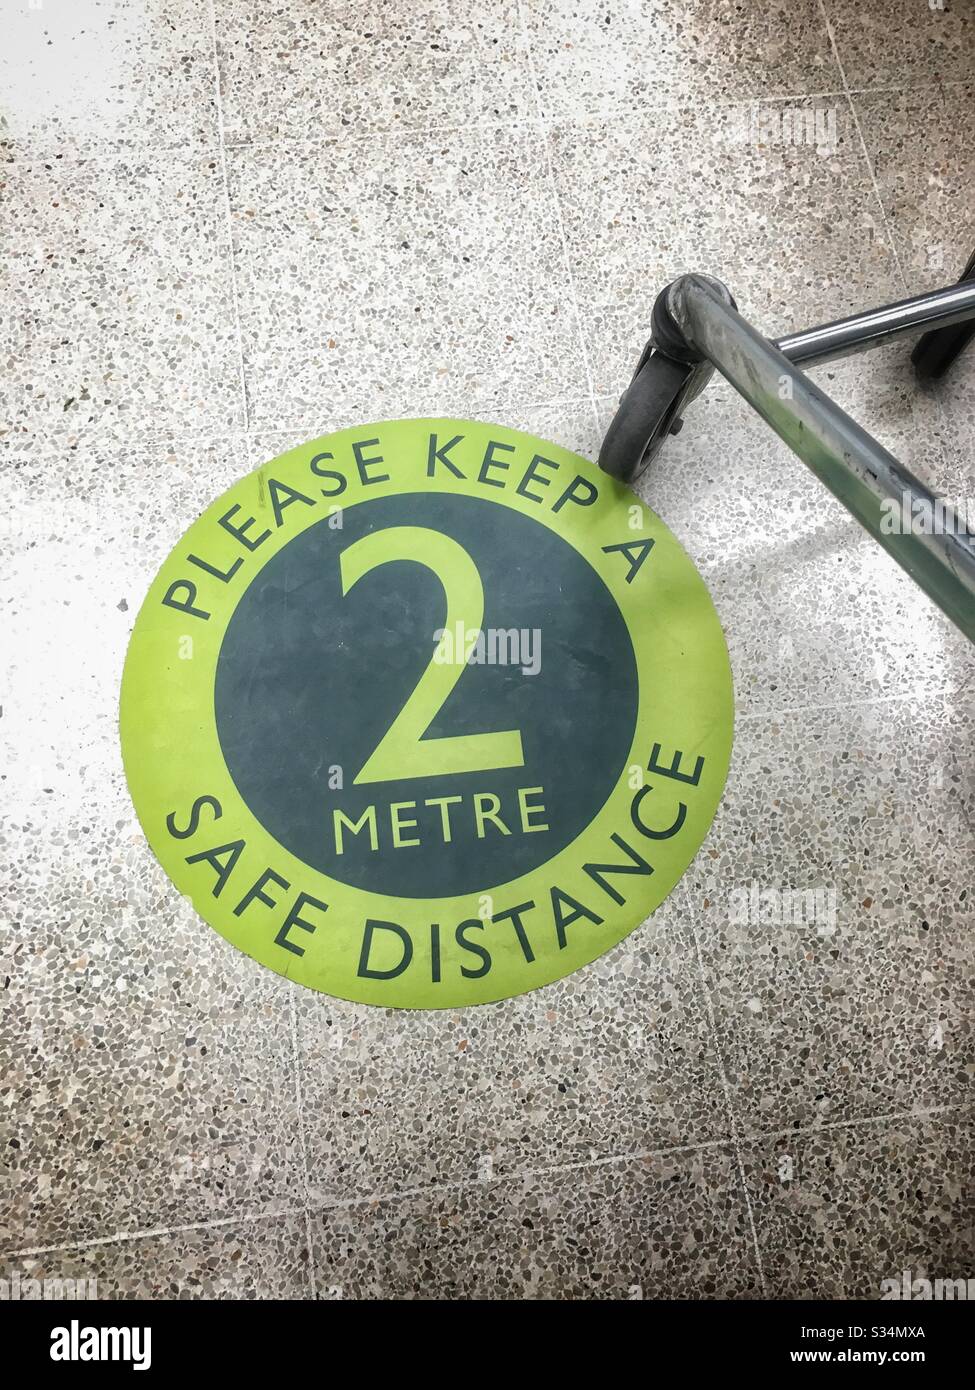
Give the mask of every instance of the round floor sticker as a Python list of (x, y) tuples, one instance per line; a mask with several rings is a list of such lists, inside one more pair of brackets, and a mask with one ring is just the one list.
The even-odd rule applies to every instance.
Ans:
[(730, 672), (723, 634), (704, 582), (664, 523), (628, 490), (579, 456), (517, 431), (464, 420), (392, 421), (343, 431), (292, 450), (238, 482), (191, 526), (158, 573), (135, 624), (122, 681), (121, 734), (128, 785), (148, 841), (171, 879), (205, 921), (259, 962), (314, 989), (367, 1004), (414, 1008), (456, 1007), (508, 997), (545, 985), (594, 960), (642, 922), (673, 889), (711, 825), (726, 778), (734, 723)]

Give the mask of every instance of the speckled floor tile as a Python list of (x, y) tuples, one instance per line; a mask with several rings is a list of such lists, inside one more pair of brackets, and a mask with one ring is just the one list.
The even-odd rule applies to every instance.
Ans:
[[(855, 105), (895, 245), (912, 293), (937, 288), (957, 278), (975, 246), (975, 212), (970, 193), (975, 174), (975, 84), (915, 91), (879, 92), (856, 95)], [(968, 17), (972, 48), (966, 77), (972, 77), (975, 60), (975, 19)], [(944, 12), (931, 11), (930, 23), (943, 25), (948, 17)], [(925, 11), (917, 10), (921, 24), (926, 21)], [(955, 17), (964, 8), (952, 7)]]
[(733, 1155), (721, 1148), (632, 1162), (539, 1173), (520, 1181), (478, 1183), (453, 1192), (424, 1194), (322, 1211), (313, 1235), (318, 1287), (344, 1298), (617, 1299), (755, 1298), (761, 1293), (747, 1212)]
[(134, 813), (123, 788), (117, 726), (120, 674), (132, 623), (155, 571), (189, 525), (222, 490), (252, 467), (245, 446), (230, 439), (212, 447), (171, 441), (129, 448), (84, 440), (75, 448), (56, 454), (7, 454), (4, 469), (9, 511), (2, 524), (6, 579), (1, 607), (10, 651), (30, 655), (10, 662), (4, 672), (0, 739), (3, 743), (4, 811), (13, 818), (51, 822), (37, 844), (43, 855), (55, 853), (47, 842), (57, 823), (69, 818), (92, 818), (92, 825), (113, 826), (119, 814), (134, 825)]
[[(742, 313), (772, 337), (902, 294), (868, 169), (845, 97), (818, 104), (835, 118), (835, 151), (787, 142), (756, 143), (748, 124), (750, 108), (732, 107), (670, 111), (630, 111), (594, 127), (555, 126), (550, 137), (571, 262), (591, 356), (596, 393), (616, 396), (624, 387), (649, 333), (651, 307), (658, 291), (678, 275), (692, 271), (712, 274), (728, 283)], [(767, 104), (783, 135), (783, 104)], [(807, 110), (815, 118), (816, 102), (790, 104), (789, 112)]]
[(942, 3), (917, 3), (913, 0), (870, 0), (869, 4), (851, 6), (843, 0), (823, 0), (845, 75), (852, 90), (868, 87), (892, 87), (969, 80), (975, 58), (975, 28), (970, 5), (964, 0), (946, 0)]
[(0, 404), (0, 430), (20, 442), (34, 438), (58, 448), (95, 429), (130, 438), (135, 430), (164, 431), (175, 425), (227, 429), (239, 423), (241, 404), (226, 228), (221, 220), (222, 188), (216, 155), (144, 152), (125, 157), (35, 159), (7, 151), (6, 236), (3, 254), (7, 314), (0, 329), (0, 346), (5, 368)]
[(8, 535), (4, 627), (13, 659), (5, 671), (0, 725), (4, 786), (3, 857), (9, 868), (3, 891), (0, 1049), (8, 1060), (0, 1088), (5, 1179), (0, 1186), (0, 1242), (34, 1246), (287, 1204), (299, 1173), (288, 985), (239, 954), (188, 911), (148, 851), (125, 789), (117, 738), (118, 687), (128, 630), (155, 567), (186, 524), (183, 499), (209, 492), (218, 464), (202, 450), (176, 460), (119, 450), (113, 456), (82, 445), (65, 459), (24, 460), (8, 487), (22, 530)]
[[(560, 445), (594, 461), (602, 440), (603, 428), (591, 401), (559, 401), (544, 405), (500, 404), (485, 411), (469, 410), (463, 418), (501, 424), (509, 428), (519, 429)], [(323, 434), (353, 425), (370, 423), (370, 418), (358, 414), (340, 415), (325, 411), (307, 426), (284, 430), (261, 429), (242, 436), (251, 468)], [(401, 419), (410, 416), (407, 409)]]
[(857, 859), (864, 868), (900, 856), (952, 882), (971, 861), (975, 842), (965, 800), (972, 793), (973, 775), (970, 753), (975, 706), (971, 693), (952, 697), (925, 697), (797, 711), (763, 719), (739, 719), (728, 784), (711, 831), (684, 882), (693, 887), (706, 869), (706, 882), (737, 883), (755, 871), (778, 868), (784, 882), (800, 886)]
[(603, 435), (602, 420), (592, 402), (588, 400), (577, 402), (556, 402), (539, 406), (513, 404), (502, 407), (501, 411), (493, 410), (480, 417), (534, 434), (545, 440), (560, 444), (592, 462), (596, 462)]
[(246, 1224), (158, 1233), (141, 1238), (6, 1260), (2, 1278), (19, 1277), (22, 1291), (26, 1280), (80, 1280), (80, 1296), (100, 1300), (235, 1300), (306, 1299), (314, 1297), (304, 1216), (256, 1221)]
[(4, 7), (4, 51), (0, 63), (5, 98), (0, 134), (18, 149), (38, 154), (90, 153), (100, 149), (129, 146), (164, 148), (217, 140), (216, 89), (208, 6), (191, 0), (40, 0), (29, 5), (26, 1)]
[(363, 4), (332, 0), (326, 5), (304, 0), (277, 9), (249, 0), (216, 0), (217, 31), (227, 141), (232, 143), (288, 137), (302, 139), (382, 129), (450, 128), (508, 123), (534, 115), (534, 102), (515, 0), (467, 0), (403, 5)]
[(797, 1299), (879, 1299), (885, 1290), (882, 1281), (892, 1279), (902, 1288), (905, 1268), (911, 1279), (971, 1279), (973, 1239), (971, 1195), (974, 1181), (972, 1113), (963, 1111), (931, 1118), (833, 1129), (813, 1136), (799, 1135), (745, 1147), (743, 1155), (770, 1297)]
[(323, 400), (334, 411), (377, 419), (392, 414), (464, 414), (512, 401), (543, 401), (588, 395), (588, 384), (552, 200), (545, 196), (545, 158), (533, 136), (484, 134), (405, 135), (291, 152), (284, 162), (269, 150), (231, 150), (229, 161), (246, 373), (253, 426), (292, 426), (320, 418)]
[(370, 1009), (305, 992), (298, 999), (309, 1177), (313, 1198), (324, 1201), (473, 1178), (484, 1172), (498, 1176), (565, 1162), (581, 1162), (728, 1137), (725, 1099), (690, 934), (676, 894), (624, 943), (580, 972), (528, 996), (467, 1010), (408, 1014)]
[[(742, 716), (918, 692), (952, 692), (971, 681), (975, 663), (969, 643), (872, 539), (851, 523), (841, 529), (801, 529), (769, 549), (738, 555), (712, 543), (688, 547), (710, 589), (725, 630), (735, 676), (737, 708)], [(776, 526), (776, 519), (767, 514), (757, 520), (757, 528)]]
[[(53, 832), (37, 818), (4, 836), (4, 849), (21, 857), (21, 866), (6, 893), (0, 1043), (8, 1062), (1, 1086), (4, 1181), (0, 1185), (0, 1244), (33, 1247), (155, 1226), (287, 1208), (300, 1177), (287, 989), (268, 972), (259, 970), (185, 909), (125, 820), (120, 796), (118, 829), (94, 826), (79, 817)], [(29, 858), (29, 840), (45, 844), (39, 860)]]
[(706, 886), (699, 881), (689, 893), (689, 908), (697, 925), (702, 959), (738, 1124), (747, 1133), (808, 1129), (820, 1124), (934, 1108), (969, 1101), (975, 1073), (975, 1052), (969, 1006), (973, 977), (969, 945), (975, 920), (975, 900), (961, 860), (951, 878), (933, 871), (920, 853), (863, 868), (854, 860), (830, 872), (755, 865), (743, 854), (737, 881), (728, 875)]
[(832, 52), (823, 15), (817, 0), (778, 0), (771, 5), (752, 0), (730, 5), (726, 0), (693, 0), (676, 8), (662, 0), (611, 0), (598, 6), (579, 5), (571, 0), (534, 0), (523, 7), (543, 109), (549, 119), (580, 119), (701, 100), (711, 102), (754, 97), (788, 96), (843, 90), (841, 77)]

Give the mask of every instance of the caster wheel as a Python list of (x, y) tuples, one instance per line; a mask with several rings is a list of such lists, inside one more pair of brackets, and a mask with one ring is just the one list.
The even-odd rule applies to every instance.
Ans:
[[(910, 357), (920, 381), (935, 381), (944, 375), (975, 334), (975, 322), (969, 321), (926, 332), (918, 341)], [(975, 279), (975, 255), (973, 255), (961, 276), (959, 282)]]
[(600, 468), (623, 482), (632, 482), (643, 473), (668, 433), (676, 433), (683, 423), (676, 417), (694, 367), (675, 361), (656, 350), (646, 355), (621, 399), (620, 404), (603, 440), (598, 460)]

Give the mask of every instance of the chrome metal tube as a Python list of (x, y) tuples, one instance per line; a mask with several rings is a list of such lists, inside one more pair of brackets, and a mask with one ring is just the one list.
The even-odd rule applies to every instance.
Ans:
[[(931, 492), (796, 367), (779, 346), (762, 337), (703, 277), (688, 274), (672, 284), (666, 304), (690, 345), (706, 357), (755, 409), (878, 542), (971, 640), (975, 643), (975, 539)], [(928, 529), (900, 529), (897, 520), (927, 517)]]
[(949, 287), (780, 338), (774, 345), (793, 363), (829, 362), (883, 345), (896, 337), (962, 322), (975, 316), (975, 282), (964, 281)]

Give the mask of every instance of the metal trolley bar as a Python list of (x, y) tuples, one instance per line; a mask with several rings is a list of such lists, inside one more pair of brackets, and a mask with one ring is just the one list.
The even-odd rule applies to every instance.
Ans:
[(833, 361), (883, 345), (897, 337), (935, 327), (945, 327), (962, 322), (975, 316), (975, 282), (963, 282), (931, 293), (878, 308), (832, 323), (806, 330), (778, 339), (775, 345), (793, 363)]
[[(900, 564), (971, 641), (975, 642), (975, 541), (955, 514), (795, 366), (798, 361), (829, 360), (922, 327), (960, 322), (975, 313), (975, 285), (965, 284), (773, 342), (760, 335), (733, 307), (723, 285), (697, 275), (687, 275), (673, 282), (666, 293), (668, 313), (692, 350), (712, 363), (892, 557)], [(919, 516), (929, 519), (923, 533), (892, 525), (889, 520)]]

